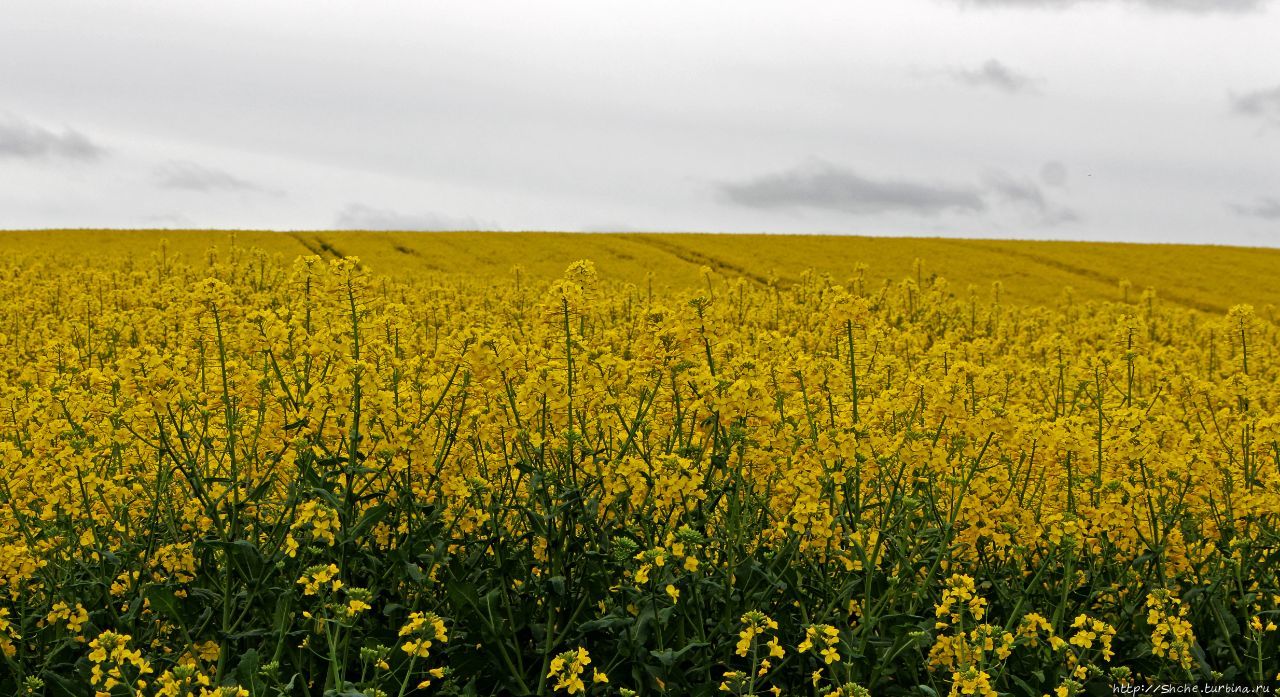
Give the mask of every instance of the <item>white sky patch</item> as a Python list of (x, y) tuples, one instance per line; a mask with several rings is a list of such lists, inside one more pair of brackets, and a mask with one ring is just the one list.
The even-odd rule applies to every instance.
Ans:
[(414, 211), (408, 212), (379, 208), (361, 203), (349, 203), (341, 209), (335, 219), (333, 227), (339, 230), (419, 231), (476, 231), (497, 229), (493, 223), (483, 222), (468, 218), (458, 218), (431, 211)]
[[(4, 72), (0, 112), (57, 137), (79, 133), (104, 154), (91, 162), (58, 156), (0, 157), (0, 227), (153, 226), (161, 219), (209, 227), (331, 229), (341, 220), (479, 225), (504, 229), (598, 229), (743, 231), (1069, 238), (1280, 245), (1273, 221), (1236, 210), (1280, 192), (1280, 139), (1266, 96), (1280, 81), (1280, 12), (1276, 2), (1099, 0), (1077, 2), (909, 0), (857, 3), (817, 0), (801, 12), (764, 0), (718, 3), (553, 0), (534, 6), (512, 0), (492, 4), (385, 2), (316, 7), (300, 1), (208, 5), (123, 1), (110, 6), (51, 0), (9, 11), (0, 25), (0, 65), (23, 67)], [(724, 185), (762, 180), (812, 161), (830, 162), (871, 183), (973, 188), (985, 205), (744, 205), (725, 196)], [(1036, 88), (1033, 98), (918, 77), (918, 70), (983, 75), (991, 61)], [(900, 203), (924, 191), (909, 188), (875, 194)], [(176, 178), (163, 174), (175, 162), (197, 167)]]

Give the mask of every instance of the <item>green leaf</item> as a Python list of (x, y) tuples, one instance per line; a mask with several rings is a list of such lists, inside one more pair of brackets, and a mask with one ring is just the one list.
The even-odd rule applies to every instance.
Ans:
[(253, 692), (263, 684), (259, 675), (261, 664), (261, 657), (256, 649), (250, 649), (243, 654), (234, 671), (237, 680), (242, 687), (248, 688)]
[(182, 611), (182, 605), (172, 589), (156, 585), (150, 585), (143, 591), (143, 596), (149, 603), (152, 610), (180, 624), (185, 623)]
[(385, 503), (381, 503), (376, 505), (365, 512), (359, 521), (350, 530), (346, 536), (350, 540), (356, 540), (360, 538), (385, 518), (392, 510), (391, 506)]
[(548, 579), (548, 583), (553, 594), (559, 597), (563, 597), (565, 594), (565, 584), (566, 580), (564, 576), (555, 576)]
[(670, 669), (678, 661), (691, 651), (711, 646), (705, 642), (692, 642), (677, 650), (667, 649), (660, 652), (655, 650), (649, 652), (653, 657), (657, 658), (664, 668)]
[(239, 540), (229, 541), (212, 539), (198, 541), (197, 546), (223, 550), (229, 559), (240, 564), (240, 568), (249, 574), (255, 576), (262, 572), (264, 565), (263, 557), (255, 544), (247, 540)]
[(579, 626), (579, 631), (585, 634), (590, 632), (601, 631), (615, 632), (620, 629), (633, 625), (637, 621), (633, 617), (612, 615), (585, 622)]
[[(480, 604), (480, 599), (473, 585), (469, 583), (458, 581), (450, 581), (445, 584), (446, 591), (450, 598), (455, 604), (474, 609), (479, 608)], [(421, 575), (420, 569), (417, 574)]]
[(45, 671), (41, 677), (45, 681), (49, 696), (56, 697), (83, 697), (85, 690), (83, 682), (78, 682), (67, 676), (53, 671)]

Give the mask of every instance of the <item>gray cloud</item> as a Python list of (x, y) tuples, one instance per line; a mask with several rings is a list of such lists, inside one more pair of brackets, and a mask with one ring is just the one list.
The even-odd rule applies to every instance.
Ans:
[(1058, 161), (1051, 161), (1043, 164), (1039, 172), (1040, 180), (1047, 186), (1057, 188), (1066, 188), (1068, 181), (1068, 171), (1064, 164)]
[(1273, 221), (1280, 221), (1280, 198), (1270, 197), (1263, 197), (1250, 204), (1228, 204), (1228, 208), (1239, 215)]
[(1250, 12), (1260, 10), (1269, 4), (1272, 0), (958, 0), (962, 6), (991, 7), (1013, 7), (1061, 9), (1081, 5), (1111, 2), (1127, 5), (1136, 5), (1158, 11), (1185, 12), (1199, 14), (1222, 12), (1231, 13)]
[(152, 172), (154, 183), (161, 188), (205, 192), (235, 191), (267, 193), (280, 193), (237, 177), (219, 169), (208, 167), (189, 161), (174, 160), (163, 163), (155, 167)]
[(1273, 88), (1259, 90), (1231, 96), (1232, 109), (1239, 115), (1259, 118), (1280, 125), (1280, 85)]
[(852, 171), (819, 161), (810, 163), (784, 172), (766, 175), (744, 182), (720, 184), (720, 191), (730, 201), (739, 205), (757, 208), (809, 208), (835, 210), (860, 214), (902, 211), (926, 215), (936, 215), (944, 211), (976, 212), (985, 210), (986, 206), (976, 189), (962, 186), (900, 180), (867, 178)]
[(12, 115), (0, 114), (0, 158), (8, 157), (31, 160), (57, 158), (84, 161), (94, 161), (104, 156), (107, 151), (76, 130), (65, 128), (60, 132), (38, 125)]
[(1051, 208), (1040, 218), (1040, 222), (1046, 226), (1054, 226), (1081, 222), (1083, 219), (1079, 213), (1074, 209), (1058, 207), (1060, 208)]
[[(998, 201), (1023, 210), (1030, 214), (1036, 222), (1046, 225), (1055, 225), (1079, 221), (1080, 217), (1075, 211), (1055, 204), (1049, 199), (1039, 185), (1032, 178), (1020, 178), (1003, 171), (994, 170), (987, 173), (983, 178), (983, 183), (989, 195)], [(1041, 177), (1045, 177), (1042, 169)], [(1047, 163), (1051, 165), (1061, 163)]]
[(433, 212), (423, 212), (407, 213), (374, 207), (360, 203), (349, 203), (336, 215), (334, 229), (345, 230), (413, 231), (461, 231), (494, 230), (499, 228), (494, 224), (469, 218), (459, 218), (443, 215)]
[(1035, 182), (1029, 179), (1020, 179), (1002, 171), (992, 171), (984, 176), (984, 183), (987, 189), (997, 198), (1010, 203), (1023, 206), (1039, 212), (1047, 211), (1049, 206), (1043, 192)]
[(977, 69), (969, 70), (956, 70), (949, 73), (955, 80), (971, 86), (982, 87), (992, 87), (1011, 94), (1037, 92), (1036, 80), (1015, 71), (995, 59), (987, 61)]

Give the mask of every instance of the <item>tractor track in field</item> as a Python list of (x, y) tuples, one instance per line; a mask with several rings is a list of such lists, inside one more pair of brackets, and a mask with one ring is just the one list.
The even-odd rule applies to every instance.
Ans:
[(684, 262), (701, 266), (707, 266), (726, 275), (735, 275), (743, 277), (763, 286), (767, 286), (769, 282), (767, 278), (741, 266), (678, 245), (653, 235), (637, 234), (627, 238), (627, 239), (653, 248), (671, 255)]
[[(974, 241), (954, 239), (939, 239), (943, 243), (964, 248), (996, 253), (1055, 269), (1082, 278), (1116, 287), (1122, 278), (1033, 253), (1020, 251), (997, 246), (990, 246)], [(1224, 308), (1183, 296), (1165, 289), (1158, 289), (1159, 297), (1187, 308), (1213, 314), (1224, 312)]]
[(317, 235), (315, 238), (316, 244), (323, 250), (334, 258), (338, 259), (347, 257), (348, 255), (335, 247), (329, 242)]
[(419, 250), (406, 246), (395, 240), (389, 239), (389, 243), (392, 249), (399, 254), (413, 259), (420, 266), (432, 272), (441, 273), (445, 272), (444, 268), (427, 260)]
[[(316, 234), (310, 241), (304, 235), (295, 232), (289, 234), (312, 254), (323, 258), (327, 257), (335, 259), (341, 259), (346, 257), (347, 255), (332, 244)], [(363, 265), (357, 264), (358, 268)]]
[(293, 232), (288, 235), (293, 238), (309, 252), (316, 256), (323, 257), (325, 256), (324, 251), (321, 247), (309, 241), (300, 233)]

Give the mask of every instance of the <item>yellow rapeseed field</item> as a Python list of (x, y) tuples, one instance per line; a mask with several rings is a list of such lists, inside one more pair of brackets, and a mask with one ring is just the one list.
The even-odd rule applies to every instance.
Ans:
[(536, 694), (649, 695), (1079, 695), (1190, 682), (1274, 685), (1280, 674), (1280, 335), (1271, 306), (1280, 296), (1280, 254), (1272, 250), (864, 238), (366, 233), (82, 233), (0, 233), (0, 504), (0, 694), (260, 697)]
[(923, 276), (941, 275), (962, 293), (970, 284), (983, 289), (1000, 280), (1008, 303), (1049, 305), (1059, 300), (1066, 287), (1082, 300), (1133, 300), (1147, 287), (1157, 288), (1166, 303), (1221, 315), (1234, 304), (1249, 303), (1261, 310), (1280, 301), (1280, 249), (1220, 246), (823, 236), (683, 234), (461, 233), (69, 230), (0, 232), (0, 251), (27, 259), (43, 258), (56, 265), (83, 263), (86, 258), (145, 261), (165, 243), (170, 255), (180, 255), (190, 263), (202, 262), (210, 247), (257, 249), (289, 259), (302, 255), (355, 256), (376, 273), (403, 280), (462, 274), (477, 277), (507, 276), (517, 264), (529, 278), (542, 282), (556, 279), (571, 262), (590, 258), (603, 278), (647, 286), (651, 272), (655, 289), (686, 289), (700, 284), (703, 265), (726, 277), (742, 277), (754, 283), (792, 286), (805, 271), (828, 274), (843, 284), (861, 270), (866, 281), (875, 286), (919, 275), (916, 261), (924, 261)]

